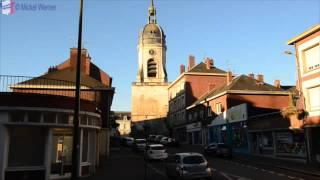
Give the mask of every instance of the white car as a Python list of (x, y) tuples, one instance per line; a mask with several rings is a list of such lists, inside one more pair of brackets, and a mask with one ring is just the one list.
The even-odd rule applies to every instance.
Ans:
[(149, 144), (151, 145), (147, 145), (147, 148), (145, 154), (146, 159), (166, 159), (168, 156), (168, 152), (167, 154), (166, 150), (162, 144)]
[(161, 144), (167, 144), (168, 143), (168, 139), (170, 138), (166, 137), (162, 137), (160, 141)]

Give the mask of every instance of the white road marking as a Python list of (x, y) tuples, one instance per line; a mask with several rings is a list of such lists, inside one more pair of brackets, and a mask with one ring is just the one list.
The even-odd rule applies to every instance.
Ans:
[(232, 179), (230, 176), (237, 178), (237, 180), (251, 180), (251, 179), (244, 177), (243, 177), (236, 175), (228, 173), (224, 173), (220, 171), (220, 174), (225, 177), (225, 178), (229, 180)]
[(276, 175), (281, 176), (285, 176), (285, 174), (279, 173)]
[(291, 179), (295, 179), (297, 177), (290, 176), (286, 176)]

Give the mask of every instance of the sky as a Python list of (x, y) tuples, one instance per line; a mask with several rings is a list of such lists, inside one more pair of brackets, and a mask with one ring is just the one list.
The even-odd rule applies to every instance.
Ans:
[[(163, 29), (166, 35), (167, 49), (167, 64), (168, 80), (173, 81), (178, 77), (180, 64), (187, 65), (188, 55), (194, 55), (198, 64), (206, 57), (213, 57), (215, 66), (224, 70), (229, 70), (238, 75), (251, 73), (258, 74), (263, 74), (266, 82), (272, 84), (275, 79), (280, 79), (282, 85), (294, 85), (296, 80), (295, 57), (283, 54), (286, 49), (294, 52), (294, 47), (286, 45), (287, 41), (320, 22), (320, 0), (154, 0), (157, 11), (157, 22)], [(16, 4), (16, 13), (9, 15), (0, 14), (0, 75), (39, 76), (47, 72), (49, 66), (57, 65), (69, 58), (70, 48), (77, 47), (77, 41), (79, 10), (79, 0), (14, 0)], [(111, 110), (120, 111), (131, 111), (131, 83), (136, 80), (138, 57), (137, 52), (138, 36), (139, 32), (147, 22), (150, 0), (84, 0), (84, 18), (83, 35), (84, 47), (88, 50), (93, 62), (113, 78), (113, 85), (116, 89)], [(37, 6), (36, 9), (22, 9), (23, 6), (33, 6)], [(38, 9), (39, 4), (50, 8), (44, 9)]]

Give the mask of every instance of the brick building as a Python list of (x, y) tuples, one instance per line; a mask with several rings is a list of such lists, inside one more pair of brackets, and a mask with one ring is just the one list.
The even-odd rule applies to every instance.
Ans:
[(303, 109), (309, 115), (299, 121), (303, 121), (302, 126), (305, 130), (308, 138), (308, 155), (310, 162), (314, 162), (320, 164), (320, 97), (320, 24), (318, 24), (313, 27), (309, 29), (297, 36), (291, 39), (286, 43), (289, 45), (294, 45), (295, 49), (296, 60), (297, 80), (297, 89), (299, 92), (298, 96), (300, 97), (297, 104), (297, 109), (299, 110)]
[[(282, 89), (278, 80), (275, 82), (275, 86), (265, 83), (263, 75), (257, 75), (257, 80), (252, 73), (248, 76), (244, 75), (239, 76), (233, 79), (231, 72), (228, 72), (227, 81), (225, 84), (206, 93), (194, 103), (187, 107), (187, 119), (189, 124), (187, 130), (187, 135), (189, 143), (194, 144), (207, 144), (212, 142), (228, 144), (233, 147), (235, 152), (248, 153), (258, 153), (258, 144), (262, 143), (264, 147), (264, 154), (270, 153), (276, 157), (276, 146), (274, 137), (278, 131), (289, 131), (289, 123), (282, 118), (281, 114), (281, 110), (289, 105), (289, 96), (290, 92)], [(251, 124), (251, 119), (262, 114), (266, 116), (265, 120), (259, 119), (259, 124), (267, 124), (272, 121), (273, 123), (263, 129), (259, 129)], [(271, 117), (275, 112), (277, 115), (277, 120)]]
[(184, 65), (180, 65), (180, 75), (170, 85), (168, 89), (169, 93), (169, 111), (167, 116), (169, 127), (173, 136), (183, 142), (187, 142), (186, 135), (186, 124), (188, 123), (186, 113), (186, 107), (190, 106), (194, 102), (200, 98), (203, 94), (211, 89), (218, 87), (226, 82), (227, 72), (220, 69), (215, 66), (213, 59), (207, 58), (202, 62), (196, 65), (194, 56), (189, 56), (188, 67), (186, 71)]
[[(38, 179), (43, 180), (65, 178), (70, 176), (72, 157), (73, 122), (74, 96), (75, 92), (77, 48), (72, 48), (70, 52), (70, 57), (61, 64), (54, 67), (50, 67), (47, 73), (41, 76), (35, 78), (16, 76), (0, 76), (0, 81), (3, 82), (0, 91), (0, 179), (9, 180), (23, 179), (30, 180)], [(80, 164), (73, 165), (79, 169), (79, 176), (87, 176), (93, 174), (101, 158), (108, 155), (109, 147), (109, 124), (110, 109), (113, 99), (114, 89), (112, 86), (112, 78), (91, 62), (91, 58), (86, 49), (82, 49), (81, 54), (81, 79), (80, 112), (79, 129), (80, 127), (80, 155), (79, 153)]]

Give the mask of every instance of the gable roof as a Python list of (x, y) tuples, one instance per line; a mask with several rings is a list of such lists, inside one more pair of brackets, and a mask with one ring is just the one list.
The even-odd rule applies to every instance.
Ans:
[[(41, 76), (34, 78), (20, 83), (18, 84), (37, 85), (42, 85), (44, 86), (49, 85), (64, 86), (66, 85), (71, 86), (75, 86), (76, 80), (76, 71), (68, 68), (68, 69), (59, 70), (50, 72)], [(86, 86), (90, 88), (108, 88), (108, 86), (95, 79), (84, 73), (81, 73), (80, 84), (84, 86)]]
[(211, 67), (210, 69), (207, 69), (206, 64), (202, 62), (200, 63), (192, 68), (193, 69), (191, 69), (187, 72), (206, 73), (220, 73), (224, 74), (227, 73), (227, 72), (215, 67)]
[(209, 98), (213, 98), (213, 97), (225, 92), (227, 93), (231, 93), (237, 91), (243, 91), (243, 93), (257, 92), (261, 91), (261, 93), (265, 93), (266, 91), (273, 92), (281, 92), (283, 93), (288, 92), (280, 88), (278, 88), (269, 84), (265, 83), (260, 83), (255, 79), (252, 78), (245, 75), (241, 75), (239, 76), (232, 80), (232, 81), (228, 86), (226, 83), (206, 93), (202, 96), (189, 107), (194, 106), (201, 103), (204, 100)]

